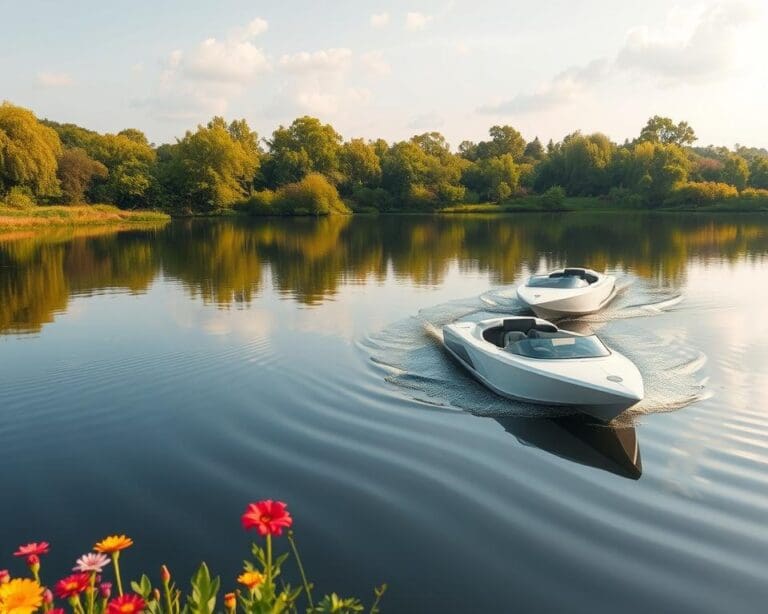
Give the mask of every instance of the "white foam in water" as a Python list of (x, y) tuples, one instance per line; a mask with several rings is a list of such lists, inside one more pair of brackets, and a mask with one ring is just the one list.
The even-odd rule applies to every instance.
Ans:
[[(421, 310), (418, 315), (395, 323), (364, 342), (373, 364), (384, 373), (384, 378), (418, 401), (446, 408), (454, 408), (485, 416), (550, 417), (575, 413), (573, 408), (544, 406), (517, 402), (498, 396), (474, 380), (442, 347), (442, 326), (457, 320), (476, 321), (501, 314), (519, 315), (529, 313), (516, 297), (515, 288), (504, 287), (487, 292), (477, 297), (454, 301)], [(664, 335), (655, 324), (658, 317), (680, 304), (683, 298), (676, 289), (653, 288), (649, 282), (623, 275), (617, 282), (617, 296), (603, 311), (580, 319), (558, 322), (563, 328), (583, 332), (598, 331), (605, 342), (635, 362), (644, 377), (646, 398), (621, 416), (620, 423), (631, 424), (642, 416), (654, 413), (674, 411), (708, 397), (700, 372), (706, 361), (706, 356), (695, 348), (689, 347), (673, 335)]]

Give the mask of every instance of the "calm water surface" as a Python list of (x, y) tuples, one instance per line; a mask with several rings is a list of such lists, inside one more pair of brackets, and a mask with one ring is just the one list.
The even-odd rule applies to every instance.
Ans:
[[(128, 575), (167, 562), (181, 577), (203, 558), (224, 576), (227, 589), (248, 549), (238, 518), (247, 501), (269, 497), (289, 501), (306, 565), (321, 589), (366, 596), (376, 582), (390, 583), (384, 611), (762, 612), (768, 599), (768, 264), (768, 217), (628, 214), (530, 215), (511, 217), (405, 217), (239, 222), (177, 222), (161, 230), (0, 235), (0, 567), (16, 564), (9, 555), (21, 541), (47, 539), (55, 546), (47, 561), (49, 575), (63, 573), (89, 545), (109, 532), (127, 532), (138, 543), (122, 563)], [(494, 397), (466, 376), (439, 348), (439, 326), (453, 319), (522, 312), (513, 290), (528, 274), (568, 264), (615, 272), (623, 290), (606, 312), (569, 326), (594, 331), (638, 363), (647, 381), (648, 399), (612, 428), (596, 426), (564, 411), (527, 407)]]

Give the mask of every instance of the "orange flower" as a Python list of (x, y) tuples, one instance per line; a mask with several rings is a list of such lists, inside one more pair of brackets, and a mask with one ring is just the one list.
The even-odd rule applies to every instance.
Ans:
[(228, 611), (234, 610), (236, 606), (236, 597), (235, 593), (231, 592), (224, 595), (224, 604)]
[(256, 571), (246, 571), (237, 578), (237, 581), (244, 585), (251, 590), (255, 589), (257, 587), (262, 584), (264, 580), (264, 576), (260, 573)]
[(14, 579), (0, 585), (0, 612), (7, 614), (30, 614), (38, 609), (42, 605), (43, 599), (43, 588), (36, 581), (29, 579)]
[(97, 543), (93, 548), (98, 552), (112, 554), (127, 548), (133, 545), (133, 540), (125, 535), (112, 535)]

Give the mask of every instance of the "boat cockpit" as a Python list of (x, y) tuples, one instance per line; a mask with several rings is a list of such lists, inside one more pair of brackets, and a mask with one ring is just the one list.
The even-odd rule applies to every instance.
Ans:
[(583, 336), (559, 329), (553, 325), (539, 323), (533, 318), (504, 319), (501, 325), (490, 327), (483, 331), (483, 339), (508, 352), (530, 358), (549, 359), (589, 358), (609, 356), (610, 352), (596, 335)]
[(557, 271), (553, 272), (548, 275), (535, 275), (530, 277), (526, 285), (531, 287), (570, 289), (585, 287), (595, 283), (600, 279), (592, 272), (585, 269), (571, 268), (567, 268), (561, 271)]

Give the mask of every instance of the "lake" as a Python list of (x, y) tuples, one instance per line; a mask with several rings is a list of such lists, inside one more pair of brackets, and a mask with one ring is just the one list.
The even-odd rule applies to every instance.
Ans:
[[(162, 229), (100, 232), (90, 229), (0, 236), (0, 567), (20, 542), (46, 539), (54, 545), (42, 569), (49, 579), (66, 571), (94, 542), (109, 533), (126, 532), (137, 544), (120, 559), (127, 576), (167, 563), (180, 579), (204, 558), (231, 589), (250, 540), (238, 524), (247, 502), (273, 497), (288, 502), (306, 567), (320, 589), (369, 598), (373, 585), (388, 582), (384, 612), (560, 611), (565, 612), (757, 612), (768, 599), (768, 216), (623, 213), (473, 217), (402, 216), (244, 221), (176, 221)], [(522, 312), (513, 289), (530, 274), (567, 264), (614, 272), (622, 290), (606, 311), (569, 324), (576, 330), (591, 330), (636, 362), (645, 377), (647, 398), (610, 428), (561, 410), (528, 406), (497, 398), (471, 379), (439, 347), (440, 326), (455, 319)]]

